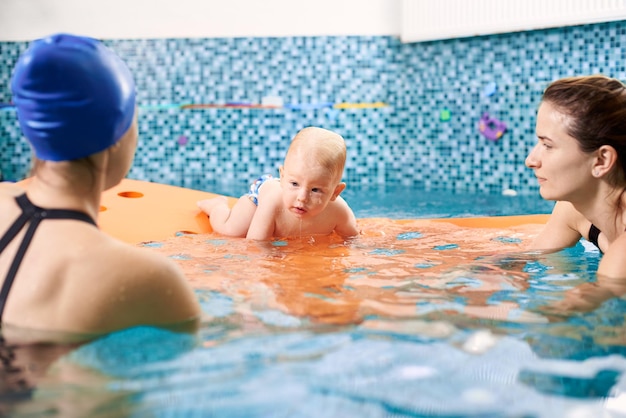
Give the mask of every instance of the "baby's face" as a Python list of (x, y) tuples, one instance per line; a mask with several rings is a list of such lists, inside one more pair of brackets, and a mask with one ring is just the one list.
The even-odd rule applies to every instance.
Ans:
[(338, 182), (333, 174), (326, 168), (311, 159), (303, 158), (289, 158), (285, 160), (285, 164), (281, 171), (281, 185), (283, 192), (283, 203), (286, 210), (299, 217), (313, 217), (318, 215), (326, 208), (329, 203), (337, 197), (337, 192)]

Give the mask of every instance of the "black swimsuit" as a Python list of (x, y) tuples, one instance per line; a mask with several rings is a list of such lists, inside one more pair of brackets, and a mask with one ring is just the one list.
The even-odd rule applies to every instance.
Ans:
[(19, 247), (0, 291), (0, 325), (2, 322), (2, 316), (9, 292), (11, 288), (17, 272), (30, 243), (39, 224), (44, 219), (66, 219), (82, 221), (98, 226), (94, 220), (85, 213), (73, 210), (59, 209), (46, 209), (33, 205), (25, 194), (16, 197), (15, 200), (22, 210), (22, 212), (13, 224), (0, 239), (0, 254), (30, 220), (30, 224)]
[[(23, 211), (13, 224), (0, 239), (0, 254), (30, 220), (30, 223), (13, 261), (0, 291), (0, 328), (4, 308), (12, 285), (19, 267), (38, 226), (43, 219), (67, 219), (83, 221), (97, 226), (93, 219), (85, 213), (73, 210), (55, 209), (46, 209), (33, 205), (24, 193), (14, 199)], [(33, 373), (13, 364), (16, 357), (15, 350), (20, 347), (9, 344), (0, 334), (0, 415), (2, 415), (16, 403), (31, 398), (34, 389), (29, 383), (28, 375)]]
[(598, 239), (599, 235), (601, 231), (593, 224), (591, 224), (588, 235), (588, 241), (595, 245), (599, 250)]

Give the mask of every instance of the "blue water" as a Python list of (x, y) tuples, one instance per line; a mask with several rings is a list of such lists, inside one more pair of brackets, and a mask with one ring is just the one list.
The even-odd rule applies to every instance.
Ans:
[[(119, 332), (74, 349), (55, 362), (28, 401), (19, 403), (12, 416), (67, 416), (68, 407), (76, 416), (199, 417), (618, 417), (626, 415), (626, 325), (626, 301), (607, 292), (594, 275), (601, 254), (586, 242), (555, 254), (528, 253), (520, 249), (535, 229), (463, 229), (450, 224), (400, 223), (382, 219), (363, 223), (364, 236), (354, 241), (301, 238), (262, 245), (215, 235), (180, 236), (148, 247), (180, 262), (195, 289), (206, 317), (197, 336), (149, 328), (138, 328)], [(440, 196), (430, 193), (369, 192), (345, 196), (360, 217), (423, 218), (465, 215), (480, 216), (547, 212), (539, 199), (492, 196)]]
[[(550, 213), (555, 203), (543, 200), (538, 194), (508, 196), (501, 194), (417, 190), (404, 186), (368, 186), (349, 184), (341, 195), (350, 205), (358, 218), (383, 217), (389, 217), (394, 219), (433, 218), (516, 215)], [(206, 186), (206, 191), (238, 197), (245, 193), (248, 187), (244, 182), (237, 184), (222, 184)]]
[(516, 215), (550, 213), (555, 202), (544, 201), (539, 195), (527, 195), (507, 196), (500, 194), (483, 194), (437, 191), (422, 191), (400, 186), (382, 188), (350, 186), (342, 195), (349, 203), (355, 212), (356, 216), (361, 218), (378, 217), (382, 216), (398, 219), (460, 217)]

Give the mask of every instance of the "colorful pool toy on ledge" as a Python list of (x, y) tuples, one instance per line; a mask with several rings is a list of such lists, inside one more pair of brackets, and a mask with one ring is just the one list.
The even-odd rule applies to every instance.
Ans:
[(490, 116), (488, 113), (484, 113), (481, 118), (479, 122), (479, 129), (480, 133), (488, 139), (492, 141), (496, 141), (501, 138), (506, 131), (507, 127), (505, 123), (495, 118)]
[[(212, 232), (208, 218), (197, 207), (195, 203), (199, 200), (219, 196), (212, 193), (145, 181), (125, 179), (120, 184), (103, 193), (98, 223), (102, 230), (123, 241), (134, 244), (151, 241), (158, 241), (173, 237), (179, 234), (199, 234)], [(548, 215), (532, 215), (458, 218), (424, 219), (418, 221), (429, 222), (444, 222), (467, 228), (504, 228), (528, 224), (542, 224), (546, 222)], [(234, 204), (237, 198), (229, 197), (230, 203)], [(397, 220), (398, 224), (404, 220)]]

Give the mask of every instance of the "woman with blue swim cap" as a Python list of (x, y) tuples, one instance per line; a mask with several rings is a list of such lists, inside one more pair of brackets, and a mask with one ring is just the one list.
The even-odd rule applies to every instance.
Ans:
[(188, 330), (195, 329), (200, 313), (198, 301), (178, 266), (172, 261), (148, 250), (127, 245), (101, 232), (96, 225), (102, 191), (119, 184), (131, 166), (138, 138), (134, 82), (129, 70), (119, 57), (97, 40), (66, 34), (58, 34), (34, 41), (18, 60), (11, 81), (11, 88), (20, 126), (34, 153), (33, 174), (24, 188), (8, 183), (0, 183), (0, 325), (4, 338), (20, 339), (27, 334), (29, 341), (58, 341), (57, 332), (72, 335), (74, 340), (85, 339), (133, 326), (149, 325)]

